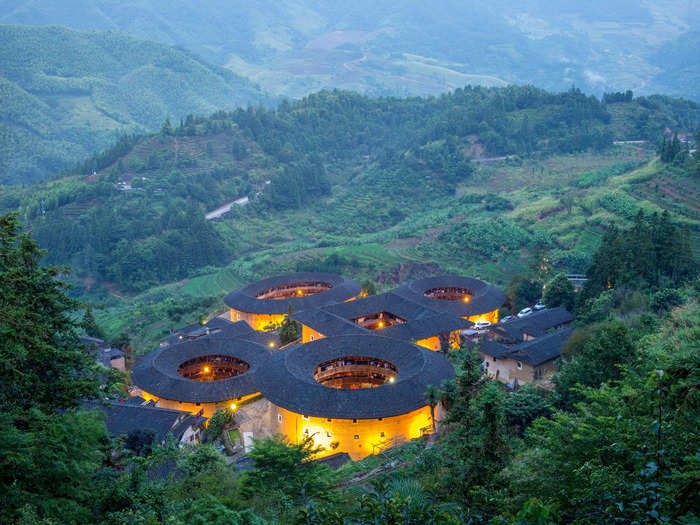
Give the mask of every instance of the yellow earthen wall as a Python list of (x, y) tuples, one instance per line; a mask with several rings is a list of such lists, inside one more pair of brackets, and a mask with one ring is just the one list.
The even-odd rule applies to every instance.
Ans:
[[(277, 419), (278, 433), (285, 435), (292, 443), (299, 443), (308, 435), (313, 437), (315, 446), (321, 446), (325, 449), (317, 456), (321, 457), (340, 452), (347, 452), (354, 461), (381, 451), (381, 442), (385, 443), (398, 436), (405, 440), (421, 437), (423, 429), (428, 429), (429, 434), (432, 430), (431, 409), (427, 406), (403, 415), (380, 419), (358, 419), (356, 423), (351, 419), (331, 419), (312, 417), (307, 418), (277, 406)], [(436, 420), (440, 419), (440, 406), (435, 408)], [(332, 448), (331, 443), (338, 443), (337, 448)]]
[(471, 316), (465, 317), (468, 321), (475, 322), (485, 320), (491, 322), (492, 324), (496, 324), (499, 318), (498, 315), (499, 309), (493, 311), (482, 314)]
[(230, 319), (232, 322), (245, 321), (255, 330), (260, 331), (266, 331), (266, 327), (270, 325), (279, 326), (286, 316), (286, 314), (274, 315), (249, 313), (231, 309), (230, 315)]
[(153, 400), (157, 401), (159, 407), (164, 408), (185, 411), (196, 415), (200, 410), (204, 409), (203, 416), (209, 418), (219, 409), (230, 409), (232, 404), (239, 404), (260, 394), (257, 393), (239, 398), (215, 403), (203, 403), (199, 404), (182, 402), (162, 398), (143, 391), (141, 397), (148, 401)]
[[(415, 345), (416, 344), (434, 351), (440, 351), (441, 349), (440, 340), (438, 336), (431, 337), (416, 341)], [(460, 338), (459, 331), (455, 331), (450, 333), (449, 338), (450, 348), (452, 349), (459, 348), (460, 344)]]
[(307, 343), (311, 341), (320, 339), (325, 337), (325, 335), (306, 326), (307, 325), (302, 325), (302, 343)]

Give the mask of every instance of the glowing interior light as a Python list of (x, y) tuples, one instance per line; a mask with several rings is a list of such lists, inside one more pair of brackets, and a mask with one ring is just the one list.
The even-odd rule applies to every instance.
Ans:
[(301, 289), (299, 289), (298, 291), (297, 289), (297, 294), (300, 295), (304, 294), (303, 293)]
[(210, 371), (210, 368), (208, 367), (204, 367), (203, 370), (206, 374), (207, 373)]
[(379, 328), (383, 328), (384, 326), (384, 322), (382, 321), (381, 320), (378, 324)]
[(235, 411), (237, 407), (235, 403), (233, 403), (230, 405), (230, 409), (233, 411)]
[(389, 380), (390, 383), (394, 383), (395, 381), (395, 377), (390, 377)]
[(269, 347), (273, 348), (275, 345), (276, 344), (272, 341), (271, 341), (268, 343)]
[(469, 302), (470, 298), (467, 296), (466, 296), (463, 298), (464, 302)]

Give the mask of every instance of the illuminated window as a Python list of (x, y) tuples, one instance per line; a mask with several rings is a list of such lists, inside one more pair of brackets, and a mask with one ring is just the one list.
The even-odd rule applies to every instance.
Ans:
[(354, 435), (354, 439), (357, 440), (361, 439), (360, 438), (360, 436), (358, 435)]
[(357, 423), (357, 419), (353, 419), (353, 423)]
[(197, 401), (196, 406), (200, 406), (202, 404), (198, 402)]
[(311, 342), (312, 341), (313, 341), (315, 337), (312, 335), (310, 337)]
[(522, 368), (522, 362), (518, 361), (517, 362), (517, 367), (520, 371)]
[(330, 419), (327, 419), (327, 422), (332, 422), (332, 419), (328, 418)]
[(308, 428), (304, 428), (304, 434), (308, 434), (307, 435), (309, 434), (309, 430)]
[(378, 418), (378, 421), (382, 421), (384, 419), (382, 418)]
[(280, 414), (278, 414), (277, 419), (278, 417), (278, 422), (280, 422), (281, 424), (282, 420), (282, 415)]
[(326, 433), (327, 437), (330, 437), (328, 438), (332, 437), (332, 433), (328, 431)]
[(380, 435), (381, 438), (384, 438), (385, 436), (385, 432), (381, 432)]
[(302, 417), (303, 419), (308, 421), (309, 420), (309, 416), (305, 415), (302, 415)]

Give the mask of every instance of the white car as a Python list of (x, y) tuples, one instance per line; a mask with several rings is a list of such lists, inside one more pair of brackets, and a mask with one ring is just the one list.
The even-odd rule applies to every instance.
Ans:
[(533, 306), (533, 309), (536, 311), (540, 311), (546, 309), (546, 307), (544, 303), (540, 300)]
[(479, 320), (474, 323), (474, 328), (477, 330), (482, 330), (487, 328), (491, 326), (492, 322), (485, 320)]
[(523, 309), (517, 314), (518, 319), (519, 318), (523, 318), (528, 316), (532, 314), (533, 312), (532, 308), (528, 307)]

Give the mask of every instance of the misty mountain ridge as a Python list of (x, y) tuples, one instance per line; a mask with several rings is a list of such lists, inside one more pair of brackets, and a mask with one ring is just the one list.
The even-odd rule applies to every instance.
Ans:
[(118, 30), (191, 50), (200, 56), (258, 82), (274, 94), (296, 98), (323, 88), (344, 88), (372, 94), (413, 95), (437, 94), (466, 85), (532, 84), (550, 90), (564, 90), (573, 84), (590, 93), (631, 89), (640, 94), (661, 93), (700, 99), (698, 76), (700, 65), (695, 28), (700, 24), (700, 3), (670, 0), (652, 1), (613, 0), (609, 2), (561, 2), (496, 0), (488, 3), (448, 0), (427, 4), (412, 0), (389, 4), (362, 0), (349, 4), (337, 2), (314, 3), (307, 0), (272, 2), (268, 0), (230, 3), (218, 0), (196, 5), (186, 0), (127, 2), (111, 0), (27, 0), (12, 2), (0, 1), (0, 23), (31, 24), (60, 24), (79, 29)]

